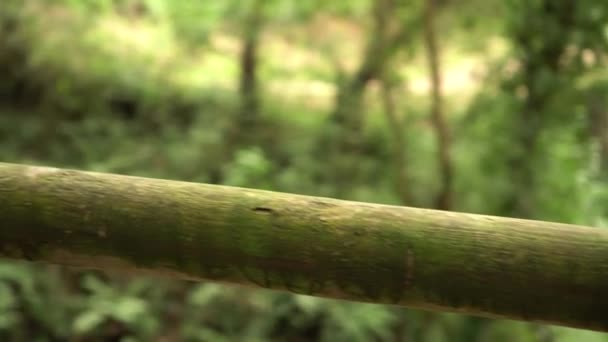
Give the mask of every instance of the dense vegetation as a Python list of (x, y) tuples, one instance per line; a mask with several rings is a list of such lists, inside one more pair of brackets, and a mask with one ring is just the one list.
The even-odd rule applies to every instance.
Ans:
[[(340, 2), (282, 0), (206, 1), (118, 0), (5, 0), (0, 3), (0, 149), (1, 161), (42, 164), (127, 174), (225, 184), (321, 196), (583, 224), (605, 226), (608, 170), (608, 113), (605, 108), (608, 4), (592, 0), (422, 1), (363, 0)], [(603, 334), (536, 325), (341, 302), (211, 284), (197, 284), (5, 262), (0, 267), (0, 339), (10, 341), (173, 340), (474, 341), (605, 341)]]

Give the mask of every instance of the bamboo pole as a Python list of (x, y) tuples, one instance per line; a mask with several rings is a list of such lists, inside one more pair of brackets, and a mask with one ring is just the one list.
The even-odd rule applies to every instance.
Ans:
[(4, 163), (0, 164), (0, 256), (72, 266), (162, 274), (181, 279), (206, 280), (246, 284), (312, 295), (435, 310), (540, 322), (608, 332), (608, 295), (604, 293), (608, 285), (608, 231), (591, 227), (346, 201), (248, 189)]

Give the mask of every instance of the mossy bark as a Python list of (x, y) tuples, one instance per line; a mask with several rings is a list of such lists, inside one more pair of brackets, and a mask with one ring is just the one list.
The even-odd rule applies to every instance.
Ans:
[(170, 274), (179, 278), (234, 282), (313, 295), (481, 315), (543, 322), (590, 329), (608, 331), (608, 297), (605, 292), (608, 281), (608, 231), (589, 227), (344, 201), (247, 189), (50, 168), (0, 163), (0, 256), (109, 270), (119, 269)]

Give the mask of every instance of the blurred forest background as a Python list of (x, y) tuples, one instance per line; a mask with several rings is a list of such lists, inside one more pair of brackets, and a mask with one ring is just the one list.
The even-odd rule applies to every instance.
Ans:
[[(608, 135), (608, 2), (587, 0), (351, 0), (347, 1), (293, 0), (52, 0), (1, 0), (0, 9), (0, 160), (247, 187), (355, 200), (592, 225), (600, 228), (607, 225)], [(5, 341), (586, 341), (608, 341), (608, 335), (588, 331), (328, 300), (214, 284), (199, 284), (2, 261), (0, 265), (0, 340)]]

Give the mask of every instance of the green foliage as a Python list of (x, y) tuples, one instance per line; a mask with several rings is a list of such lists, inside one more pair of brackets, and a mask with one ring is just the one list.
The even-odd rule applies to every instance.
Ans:
[(170, 19), (176, 35), (190, 47), (197, 48), (209, 42), (209, 35), (222, 24), (222, 20), (226, 17), (229, 12), (230, 1), (177, 1), (170, 3), (155, 0), (157, 1), (147, 1), (155, 6), (149, 6), (156, 9), (157, 16), (165, 16)]
[[(322, 134), (336, 134), (328, 124), (336, 90), (343, 82), (334, 75), (347, 75), (358, 66), (371, 24), (374, 1), (262, 1), (72, 0), (42, 1), (3, 0), (0, 4), (0, 149), (3, 161), (65, 166), (100, 171), (268, 189), (314, 195), (333, 195), (338, 185), (318, 177), (329, 168), (326, 146), (317, 147)], [(440, 45), (444, 54), (445, 112), (453, 132), (453, 162), (455, 170), (455, 210), (500, 215), (517, 215), (504, 204), (506, 198), (533, 198), (532, 216), (549, 220), (605, 226), (608, 170), (608, 128), (600, 131), (602, 121), (590, 115), (594, 100), (604, 117), (608, 75), (605, 70), (608, 7), (602, 2), (589, 0), (558, 2), (546, 0), (478, 1), (438, 2)], [(435, 314), (379, 306), (350, 303), (204, 283), (196, 284), (85, 272), (18, 263), (0, 262), (0, 341), (120, 340), (211, 341), (404, 341), (607, 341), (604, 334), (512, 322), (475, 319), (459, 315)], [(398, 55), (385, 72), (395, 88), (395, 112), (403, 126), (408, 192), (414, 205), (432, 206), (441, 175), (436, 164), (436, 136), (428, 121), (427, 64), (420, 54), (418, 29), (396, 47)], [(355, 110), (363, 112), (362, 128), (353, 139), (361, 143), (355, 151), (336, 156), (331, 164), (351, 167), (337, 179), (347, 185), (344, 197), (365, 201), (400, 204), (394, 180), (393, 138), (378, 91), (380, 80), (369, 81)], [(249, 132), (232, 132), (233, 123), (239, 119), (238, 54), (251, 26), (248, 18), (257, 10), (264, 38), (258, 41), (261, 114), (259, 126)], [(393, 25), (419, 20), (422, 0), (399, 6)], [(459, 62), (472, 59), (486, 77), (470, 80), (461, 75)], [(521, 133), (534, 124), (533, 150)], [(237, 145), (233, 140), (248, 133), (254, 134), (249, 144)], [(518, 184), (530, 177), (530, 187)]]
[(267, 189), (271, 186), (268, 180), (271, 173), (271, 163), (267, 160), (262, 151), (258, 148), (253, 147), (249, 149), (238, 150), (232, 163), (228, 164), (225, 171), (226, 177), (225, 182), (227, 185), (244, 187), (246, 186), (263, 189)]

